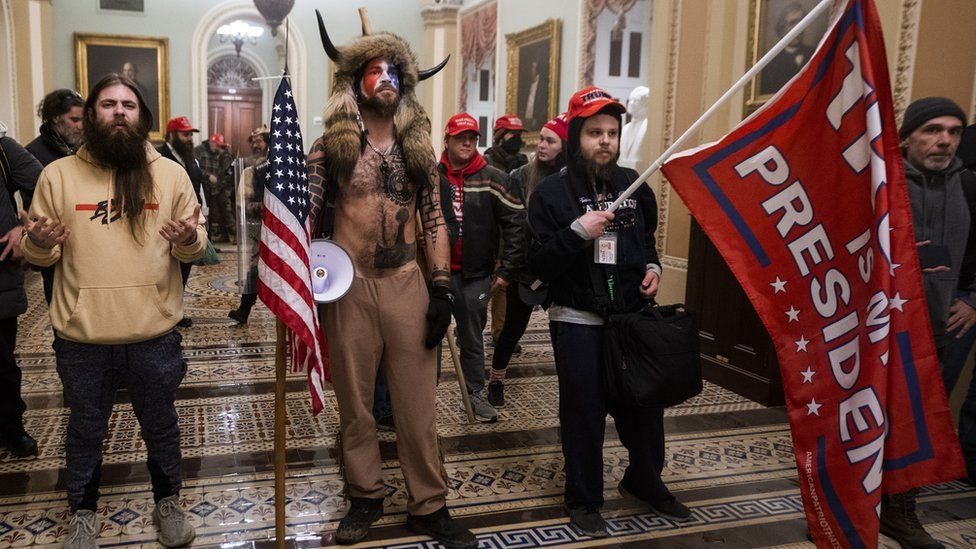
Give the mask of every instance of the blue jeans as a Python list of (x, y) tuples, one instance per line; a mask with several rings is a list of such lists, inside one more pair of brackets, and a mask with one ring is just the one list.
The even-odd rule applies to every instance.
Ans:
[[(974, 374), (961, 408), (958, 427), (958, 433), (968, 473), (971, 478), (976, 477), (976, 376)], [(953, 338), (947, 346), (942, 350), (943, 360), (941, 365), (943, 379), (947, 395), (951, 394), (966, 363), (968, 357), (976, 340), (976, 325), (964, 333), (961, 338)]]

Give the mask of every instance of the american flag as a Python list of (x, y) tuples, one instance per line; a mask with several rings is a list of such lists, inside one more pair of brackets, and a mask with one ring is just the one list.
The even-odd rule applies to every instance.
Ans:
[(317, 414), (323, 408), (325, 380), (328, 376), (328, 357), (313, 298), (309, 260), (310, 234), (308, 223), (310, 200), (302, 137), (292, 92), (287, 78), (282, 78), (275, 97), (270, 127), (269, 156), (265, 185), (263, 223), (260, 240), (258, 271), (259, 275), (258, 290), (260, 299), (288, 328), (292, 366), (297, 371), (306, 368), (311, 395), (313, 414)]

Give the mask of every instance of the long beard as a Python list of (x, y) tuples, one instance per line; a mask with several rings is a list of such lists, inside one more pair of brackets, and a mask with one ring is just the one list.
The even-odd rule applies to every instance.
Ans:
[(399, 96), (391, 100), (385, 100), (378, 96), (374, 95), (373, 97), (365, 97), (360, 101), (360, 106), (373, 111), (384, 118), (393, 116), (396, 112), (399, 105)]
[(120, 131), (113, 125), (99, 122), (87, 123), (83, 125), (84, 142), (92, 156), (97, 162), (113, 170), (115, 174), (113, 203), (131, 220), (133, 235), (137, 234), (136, 228), (141, 228), (144, 204), (151, 196), (153, 183), (146, 148), (148, 128), (128, 124)]
[(176, 139), (170, 144), (178, 155), (179, 155), (186, 165), (193, 162), (193, 146), (192, 142), (186, 142)]
[(574, 160), (577, 170), (586, 175), (588, 179), (597, 183), (599, 188), (601, 182), (607, 182), (611, 180), (617, 168), (618, 152), (608, 163), (601, 165), (589, 158), (584, 157), (582, 154), (577, 155)]

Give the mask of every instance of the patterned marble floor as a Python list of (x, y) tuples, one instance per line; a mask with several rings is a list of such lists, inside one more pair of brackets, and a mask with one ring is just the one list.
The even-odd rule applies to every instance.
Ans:
[[(558, 393), (544, 315), (537, 311), (522, 342), (523, 351), (514, 358), (506, 386), (507, 406), (501, 409), (498, 424), (466, 424), (456, 378), (445, 368), (437, 393), (438, 428), (446, 458), (452, 513), (478, 534), (481, 547), (573, 547), (603, 545), (626, 547), (808, 547), (785, 410), (765, 408), (711, 383), (693, 400), (666, 411), (667, 461), (664, 476), (668, 486), (693, 509), (693, 520), (678, 524), (654, 514), (615, 491), (628, 459), (610, 424), (604, 449), (606, 514), (613, 537), (599, 542), (580, 538), (569, 527), (560, 504), (564, 483), (557, 420)], [(259, 304), (246, 327), (235, 327), (225, 313), (237, 304), (235, 256), (223, 253), (221, 265), (193, 269), (186, 301), (194, 326), (182, 332), (189, 372), (178, 394), (186, 481), (180, 497), (198, 531), (194, 546), (271, 547), (274, 538), (273, 451), (274, 318)], [(51, 331), (37, 276), (29, 280), (30, 310), (21, 317), (18, 357), (25, 373), (26, 425), (41, 446), (38, 458), (21, 460), (0, 451), (0, 548), (58, 544), (65, 537), (66, 509), (63, 489), (65, 410), (51, 350)], [(332, 546), (334, 529), (346, 510), (334, 447), (337, 424), (334, 395), (329, 391), (327, 410), (314, 419), (310, 413), (303, 374), (290, 374), (287, 389), (288, 429), (287, 534), (290, 547)], [(99, 539), (102, 547), (154, 545), (155, 536), (145, 450), (127, 395), (120, 391), (105, 446)], [(920, 496), (921, 517), (935, 536), (950, 547), (976, 547), (976, 491), (959, 482), (927, 487)], [(380, 433), (387, 496), (386, 513), (362, 547), (435, 547), (434, 542), (411, 535), (404, 527), (406, 494), (395, 451), (395, 434)], [(492, 350), (490, 335), (485, 335), (489, 360)], [(883, 538), (882, 547), (897, 546)]]

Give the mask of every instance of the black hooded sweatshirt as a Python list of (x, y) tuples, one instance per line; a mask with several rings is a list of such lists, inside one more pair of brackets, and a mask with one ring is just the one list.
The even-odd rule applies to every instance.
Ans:
[(597, 202), (593, 187), (576, 167), (573, 159), (580, 155), (579, 137), (584, 119), (576, 119), (570, 123), (569, 140), (566, 144), (567, 166), (539, 183), (529, 204), (528, 221), (533, 240), (528, 264), (533, 273), (550, 283), (549, 298), (554, 304), (603, 315), (636, 310), (642, 306), (640, 286), (650, 264), (660, 265), (655, 246), (654, 234), (657, 221), (657, 207), (655, 195), (647, 185), (643, 185), (616, 210), (616, 217), (607, 229), (607, 233), (617, 233), (617, 265), (594, 264), (593, 241), (583, 239), (571, 227), (574, 220), (592, 209), (606, 209), (637, 177), (636, 171), (625, 168), (616, 168), (610, 180), (602, 183), (606, 194)]

